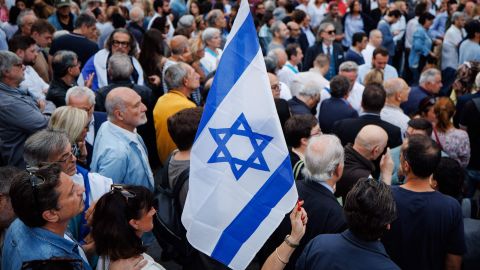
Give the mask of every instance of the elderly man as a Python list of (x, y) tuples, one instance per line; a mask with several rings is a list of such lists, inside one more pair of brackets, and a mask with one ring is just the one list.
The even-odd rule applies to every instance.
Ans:
[(308, 69), (312, 67), (315, 58), (320, 54), (324, 54), (329, 56), (330, 62), (330, 67), (328, 72), (325, 76), (326, 79), (331, 79), (338, 73), (338, 69), (340, 65), (344, 60), (343, 49), (341, 45), (337, 43), (334, 43), (335, 39), (335, 29), (333, 24), (329, 23), (321, 23), (317, 35), (319, 40), (312, 46), (306, 52), (303, 64), (303, 69)]
[(389, 53), (385, 48), (379, 47), (373, 51), (372, 60), (370, 64), (367, 63), (360, 66), (359, 65), (357, 81), (362, 84), (364, 84), (365, 75), (373, 69), (378, 69), (383, 71), (383, 77), (385, 81), (391, 78), (398, 78), (398, 73), (396, 69), (392, 66), (388, 64), (389, 60)]
[(345, 200), (344, 211), (349, 229), (341, 234), (326, 234), (320, 235), (313, 239), (305, 248), (296, 265), (297, 270), (330, 269), (333, 264), (336, 269), (385, 269), (398, 270), (400, 269), (389, 257), (379, 239), (388, 231), (390, 225), (396, 218), (397, 209), (389, 186), (384, 183), (371, 179), (363, 179), (359, 180)]
[(162, 163), (165, 162), (170, 153), (177, 148), (168, 132), (167, 123), (168, 118), (179, 111), (183, 109), (196, 107), (196, 104), (189, 100), (190, 97), (193, 91), (199, 87), (199, 76), (192, 67), (184, 63), (180, 63), (170, 66), (165, 73), (165, 81), (168, 88), (168, 92), (158, 99), (158, 100), (153, 111), (153, 115), (155, 127), (158, 155)]
[(359, 115), (362, 111), (361, 106), (362, 97), (364, 89), (364, 86), (357, 82), (358, 70), (358, 66), (355, 62), (351, 61), (346, 61), (340, 65), (339, 70), (339, 75), (346, 77), (349, 80), (351, 89), (347, 100), (350, 104), (352, 108), (356, 110)]
[(165, 77), (165, 73), (168, 68), (169, 67), (180, 62), (190, 64), (193, 60), (193, 55), (192, 55), (188, 41), (188, 38), (182, 35), (175, 35), (170, 41), (170, 46), (171, 54), (166, 61), (163, 66), (162, 72), (163, 84), (163, 89), (166, 93), (168, 88), (166, 84)]
[(86, 166), (91, 164), (94, 146), (94, 142), (100, 128), (103, 123), (107, 121), (107, 117), (106, 112), (94, 111), (95, 103), (95, 95), (92, 90), (86, 87), (76, 86), (69, 89), (68, 90), (65, 97), (65, 101), (66, 105), (78, 108), (83, 110), (88, 113), (89, 120), (89, 124), (87, 134), (85, 139), (86, 143), (87, 153), (87, 157)]
[(268, 46), (268, 50), (267, 51), (269, 52), (275, 49), (279, 48), (285, 50), (284, 43), (289, 36), (289, 31), (286, 25), (286, 24), (281, 21), (275, 21), (270, 28), (273, 37), (272, 40)]
[(48, 20), (57, 30), (66, 30), (70, 32), (72, 32), (74, 28), (74, 24), (76, 19), (76, 17), (71, 11), (70, 4), (71, 6), (71, 0), (55, 0), (55, 2), (56, 12), (49, 17)]
[(381, 119), (394, 125), (400, 128), (402, 137), (404, 136), (408, 126), (410, 119), (403, 111), (400, 107), (400, 104), (407, 101), (409, 96), (410, 88), (404, 80), (400, 78), (390, 79), (384, 82), (384, 86), (386, 93), (386, 100), (385, 105), (380, 114), (381, 115)]
[(54, 257), (59, 257), (79, 260), (80, 269), (91, 270), (90, 266), (83, 250), (67, 231), (67, 226), (70, 220), (83, 211), (84, 207), (83, 193), (85, 189), (74, 182), (70, 176), (62, 172), (60, 165), (55, 163), (39, 168), (30, 168), (28, 172), (24, 172), (14, 175), (10, 191), (11, 203), (18, 218), (10, 226), (6, 234), (3, 252), (2, 269), (21, 269), (24, 262), (35, 260), (45, 260)]
[(397, 205), (398, 217), (391, 225), (390, 230), (381, 238), (387, 252), (395, 263), (402, 269), (461, 269), (462, 256), (466, 250), (464, 236), (464, 229), (462, 211), (459, 202), (451, 197), (442, 194), (431, 187), (431, 177), (441, 159), (440, 149), (430, 137), (419, 135), (412, 135), (403, 143), (400, 158), (400, 167), (406, 178), (405, 184), (392, 187), (392, 192)]
[(299, 114), (316, 114), (316, 108), (320, 100), (320, 87), (313, 82), (304, 82), (297, 79), (294, 79), (291, 84), (291, 89), (293, 98), (287, 101), (292, 115)]
[(370, 32), (369, 36), (368, 43), (363, 51), (361, 52), (364, 59), (365, 64), (371, 64), (373, 53), (373, 51), (381, 46), (382, 42), (382, 32), (376, 29)]
[(134, 56), (137, 45), (133, 36), (129, 31), (123, 28), (118, 28), (113, 31), (106, 42), (105, 47), (94, 55), (85, 63), (78, 81), (78, 85), (87, 85), (85, 81), (89, 79), (93, 75), (93, 79), (91, 87), (94, 91), (109, 84), (110, 82), (107, 73), (107, 66), (108, 60), (114, 53), (121, 53), (129, 56), (134, 67), (130, 81), (140, 85), (144, 85), (143, 70), (139, 62)]
[(18, 31), (13, 35), (16, 36), (20, 35), (27, 36), (31, 36), (31, 28), (37, 19), (38, 19), (33, 11), (29, 9), (25, 9), (20, 12), (17, 19), (18, 29)]
[(2, 51), (0, 53), (0, 140), (3, 142), (0, 145), (0, 153), (3, 159), (7, 164), (21, 167), (25, 166), (22, 156), (24, 143), (28, 136), (39, 130), (43, 129), (47, 126), (49, 118), (42, 113), (36, 101), (19, 89), (20, 82), (24, 80), (24, 67), (20, 58), (12, 52)]
[(438, 94), (442, 86), (442, 81), (441, 72), (433, 67), (422, 72), (419, 81), (419, 85), (412, 88), (408, 96), (408, 100), (400, 105), (402, 109), (403, 109), (404, 113), (411, 116), (417, 113), (419, 109), (420, 102), (426, 97), (435, 98)]
[[(344, 202), (347, 194), (359, 179), (371, 177), (374, 173), (375, 167), (373, 161), (377, 160), (383, 153), (387, 145), (388, 136), (384, 129), (375, 125), (365, 125), (359, 132), (355, 139), (354, 145), (348, 143), (345, 147), (345, 167), (342, 177), (337, 183), (335, 195), (342, 198)], [(393, 167), (389, 152), (386, 152), (380, 166), (380, 172), (382, 176), (382, 180), (390, 184)]]
[[(344, 216), (342, 207), (334, 196), (334, 187), (341, 177), (344, 169), (344, 150), (338, 138), (332, 135), (321, 135), (310, 138), (305, 153), (305, 167), (303, 171), (306, 180), (296, 182), (299, 197), (304, 201), (303, 207), (307, 213), (316, 213), (308, 216), (308, 225), (304, 235), (300, 242), (290, 244), (298, 245), (286, 265), (285, 269), (295, 269), (296, 261), (303, 251), (308, 242), (320, 234), (337, 233), (343, 232), (346, 228), (346, 221)], [(268, 247), (276, 247), (285, 239), (285, 235), (292, 231), (288, 214), (274, 233), (268, 243)]]
[(135, 185), (141, 185), (146, 187), (153, 191), (154, 187), (153, 176), (148, 159), (148, 152), (143, 140), (136, 131), (137, 126), (144, 125), (147, 121), (146, 113), (147, 108), (141, 101), (141, 97), (132, 89), (125, 87), (120, 87), (112, 90), (107, 96), (105, 104), (108, 116), (108, 121), (101, 125), (95, 140), (93, 155), (91, 166), (91, 170), (112, 179), (115, 183)]
[(76, 81), (80, 73), (80, 62), (77, 56), (74, 52), (62, 50), (54, 54), (52, 61), (53, 79), (49, 87), (46, 97), (47, 100), (51, 101), (58, 107), (65, 105), (65, 97), (67, 92), (70, 87), (76, 86)]
[(72, 51), (76, 53), (81, 63), (81, 68), (83, 68), (83, 65), (88, 61), (90, 57), (97, 53), (99, 49), (96, 43), (91, 40), (94, 34), (95, 36), (97, 30), (95, 17), (85, 13), (78, 15), (75, 24), (75, 28), (72, 33), (65, 34), (58, 37), (53, 40), (50, 48), (49, 53), (52, 57), (58, 50), (67, 50)]

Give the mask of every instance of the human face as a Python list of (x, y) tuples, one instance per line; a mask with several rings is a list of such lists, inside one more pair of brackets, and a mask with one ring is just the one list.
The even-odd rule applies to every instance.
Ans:
[(423, 87), (429, 92), (433, 94), (438, 94), (438, 93), (443, 85), (442, 83), (442, 79), (440, 74), (437, 74), (432, 82), (427, 82)]
[(187, 75), (184, 79), (184, 83), (185, 87), (191, 90), (192, 92), (200, 86), (200, 76), (191, 66), (187, 66)]
[(91, 40), (96, 40), (97, 38), (97, 30), (96, 25), (88, 26), (84, 25), (81, 27), (81, 31), (84, 36)]
[(383, 38), (381, 32), (377, 31), (379, 32), (375, 32), (372, 36), (371, 40), (370, 40), (372, 44), (375, 48), (378, 48), (381, 44), (383, 40)]
[(170, 13), (170, 1), (164, 1), (163, 3), (162, 10), (164, 15), (166, 15)]
[(55, 189), (59, 196), (57, 204), (58, 208), (55, 212), (56, 212), (61, 222), (68, 222), (72, 218), (76, 216), (81, 213), (84, 209), (84, 205), (83, 194), (85, 190), (83, 186), (80, 185), (73, 182), (72, 178), (68, 175), (62, 172), (60, 175), (59, 184)]
[(26, 65), (34, 65), (37, 57), (38, 55), (38, 49), (36, 45), (34, 44), (30, 46), (30, 47), (23, 51), (23, 63)]
[(73, 96), (73, 95), (69, 97), (69, 106), (71, 106), (76, 108), (81, 109), (87, 112), (88, 113), (89, 121), (90, 122), (92, 118), (94, 111), (94, 104), (91, 104), (89, 100), (88, 96), (84, 95), (80, 96)]
[(287, 26), (285, 24), (281, 24), (279, 28), (279, 33), (281, 38), (285, 40), (286, 39), (289, 37), (290, 33), (290, 31), (289, 31)]
[(378, 54), (373, 58), (372, 62), (372, 66), (375, 68), (379, 69), (384, 70), (384, 69), (388, 62), (388, 55), (386, 56), (380, 55), (382, 54)]
[(13, 64), (11, 68), (5, 73), (5, 77), (12, 81), (14, 87), (18, 87), (18, 86), (24, 79), (24, 74), (25, 66), (21, 63), (16, 63), (18, 64)]
[(456, 27), (460, 29), (464, 27), (465, 25), (465, 23), (466, 21), (464, 16), (460, 16), (455, 22)]
[[(361, 13), (361, 6), (359, 2), (357, 1), (355, 1), (353, 7), (353, 12), (359, 13), (360, 11)], [(388, 0), (384, 0), (382, 1), (386, 1)], [(379, 0), (381, 1), (383, 0)]]
[(388, 3), (388, 0), (378, 0), (378, 5), (382, 8), (386, 8)]
[(298, 24), (293, 22), (294, 23), (289, 23), (288, 26), (290, 32), (290, 36), (294, 38), (295, 38), (299, 37), (301, 33), (300, 26)]
[(399, 98), (400, 96), (400, 102), (402, 103), (407, 101), (408, 99), (409, 94), (411, 89), (410, 88), (407, 84), (405, 84), (403, 89), (400, 92)]
[(72, 146), (68, 143), (63, 150), (63, 151), (54, 155), (49, 158), (49, 162), (51, 162), (58, 163), (61, 167), (63, 172), (69, 176), (73, 176), (77, 172), (76, 167), (76, 160), (77, 160), (73, 152), (72, 151)]
[(328, 25), (325, 30), (321, 32), (321, 37), (325, 43), (332, 43), (335, 39), (335, 29), (332, 25)]
[(195, 16), (199, 15), (199, 9), (198, 5), (194, 2), (192, 2), (190, 6), (190, 13)]
[(357, 76), (357, 72), (355, 71), (341, 71), (340, 70), (339, 75), (346, 77), (350, 82), (350, 83), (354, 83), (356, 80)]
[(138, 219), (134, 221), (137, 226), (136, 231), (140, 234), (151, 231), (153, 228), (153, 216), (155, 215), (156, 211), (152, 206), (149, 210), (144, 209), (142, 212), (142, 216)]
[(119, 53), (128, 54), (131, 48), (130, 47), (130, 37), (128, 34), (119, 32), (114, 34), (112, 41), (112, 54), (117, 53)]
[(23, 24), (21, 28), (21, 31), (23, 35), (30, 36), (31, 32), (31, 28), (34, 23), (37, 19), (35, 15), (33, 14), (29, 14), (25, 16), (23, 20), (24, 20)]
[(69, 16), (69, 14), (71, 10), (70, 6), (64, 6), (57, 8), (57, 12), (61, 15), (60, 16), (64, 17)]
[(277, 77), (273, 74), (269, 73), (268, 75), (271, 88), (272, 94), (274, 98), (280, 98), (280, 94), (281, 90), (279, 81)]
[(125, 112), (121, 113), (123, 117), (122, 122), (133, 130), (137, 127), (146, 123), (147, 122), (146, 113), (147, 109), (145, 105), (142, 103), (141, 98), (137, 93), (132, 90), (128, 95), (129, 95), (125, 101), (126, 105)]
[(220, 48), (221, 42), (221, 38), (219, 33), (215, 33), (211, 39), (207, 41), (207, 46), (211, 48), (212, 49)]
[(424, 24), (425, 29), (429, 29), (432, 25), (433, 24), (433, 20), (426, 20)]
[(35, 33), (32, 33), (32, 37), (36, 42), (37, 45), (42, 48), (46, 48), (50, 46), (51, 42), (52, 42), (53, 34), (46, 32), (41, 34), (37, 32), (33, 32)]
[(226, 27), (227, 23), (226, 19), (223, 13), (223, 11), (220, 16), (218, 16), (215, 22), (215, 23), (217, 27), (218, 28), (222, 28)]
[(81, 62), (77, 60), (79, 59), (75, 59), (73, 65), (69, 67), (69, 71), (72, 77), (77, 78), (82, 70), (80, 70)]
[(360, 44), (360, 51), (365, 49), (367, 45), (368, 41), (368, 38), (365, 36), (364, 36), (361, 43)]

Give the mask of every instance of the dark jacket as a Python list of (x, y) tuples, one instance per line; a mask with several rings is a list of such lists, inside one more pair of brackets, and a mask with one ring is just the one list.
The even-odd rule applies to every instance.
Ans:
[[(316, 42), (314, 45), (308, 48), (303, 61), (303, 70), (308, 70), (313, 67), (313, 63), (316, 57), (320, 54), (324, 54), (323, 49), (322, 42)], [(335, 74), (338, 74), (339, 67), (344, 61), (344, 54), (343, 49), (341, 45), (337, 43), (332, 43), (333, 49), (333, 56), (335, 60)]]
[(126, 28), (134, 37), (138, 44), (141, 44), (143, 40), (143, 36), (145, 33), (145, 29), (144, 29), (136, 23), (134, 22), (129, 22), (126, 27)]
[(297, 44), (299, 45), (301, 49), (303, 54), (305, 54), (309, 46), (308, 40), (306, 34), (302, 31), (299, 37), (295, 39), (296, 38), (291, 37), (287, 38), (285, 42), (285, 47), (290, 44)]
[(401, 104), (401, 109), (402, 108), (405, 114), (410, 116), (415, 114), (419, 112), (419, 106), (422, 100), (427, 97), (434, 98), (435, 96), (426, 91), (423, 87), (419, 86), (414, 86), (409, 93), (408, 100), (405, 102)]
[(387, 132), (388, 136), (388, 141), (387, 146), (392, 149), (402, 144), (402, 140), (400, 128), (385, 121), (381, 120), (380, 115), (376, 114), (365, 114), (357, 118), (340, 120), (336, 122), (334, 125), (332, 133), (338, 136), (344, 146), (349, 143), (353, 143), (357, 135), (362, 128), (367, 125), (376, 125), (381, 127)]
[(332, 97), (329, 99), (327, 99), (321, 103), (320, 110), (318, 117), (321, 129), (323, 133), (331, 133), (335, 122), (343, 119), (354, 118), (358, 117), (357, 111), (352, 108), (348, 102), (341, 98), (336, 98)]
[[(311, 109), (302, 101), (296, 97), (295, 96), (287, 102), (290, 109), (290, 111), (292, 115), (301, 114), (313, 114)], [(313, 111), (315, 109), (314, 107)]]
[(274, 100), (278, 116), (279, 116), (280, 122), (283, 130), (283, 128), (285, 123), (291, 115), (290, 112), (289, 106), (286, 100), (278, 98), (275, 98)]
[(58, 78), (54, 78), (51, 83), (46, 96), (46, 100), (52, 101), (55, 105), (57, 107), (65, 106), (66, 104), (65, 99), (68, 89), (76, 85), (75, 83), (72, 85), (67, 85), (63, 80)]
[(347, 194), (359, 179), (367, 177), (373, 173), (375, 169), (374, 164), (369, 160), (364, 157), (354, 149), (352, 144), (348, 144), (345, 148), (345, 154), (344, 169), (343, 174), (339, 181), (337, 182), (335, 196), (339, 197), (341, 196), (344, 202)]

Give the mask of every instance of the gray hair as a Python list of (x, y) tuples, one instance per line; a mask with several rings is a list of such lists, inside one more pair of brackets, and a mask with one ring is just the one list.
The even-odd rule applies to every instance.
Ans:
[(380, 33), (378, 34), (382, 35), (382, 32), (380, 30), (376, 29), (375, 29), (371, 31), (369, 35), (369, 39), (372, 39), (375, 34)]
[(195, 21), (195, 19), (193, 15), (188, 14), (183, 16), (179, 19), (177, 27), (180, 28), (187, 28), (192, 27)]
[(316, 182), (323, 182), (331, 178), (338, 165), (344, 163), (344, 149), (341, 144), (339, 139), (334, 135), (323, 135), (311, 137), (305, 151), (305, 167), (303, 171), (305, 178)]
[(23, 26), (24, 20), (24, 18), (28, 15), (35, 15), (34, 11), (30, 9), (23, 9), (25, 10), (21, 11), (17, 18), (17, 23), (18, 27), (19, 27)]
[(453, 13), (451, 18), (451, 22), (455, 22), (458, 19), (462, 17), (465, 17), (465, 14), (462, 12), (457, 11)]
[(120, 110), (121, 112), (125, 112), (126, 108), (126, 104), (124, 98), (120, 95), (116, 95), (114, 96), (109, 98), (107, 94), (107, 97), (105, 101), (105, 107), (107, 114), (109, 120), (115, 118), (114, 114), (115, 110)]
[(276, 7), (275, 2), (271, 0), (268, 0), (264, 2), (265, 10), (268, 11), (273, 12), (273, 11)]
[(131, 21), (136, 22), (142, 22), (144, 18), (144, 13), (143, 9), (137, 6), (133, 6), (129, 13), (129, 18), (130, 16)]
[(331, 26), (335, 28), (334, 24), (333, 24), (329, 22), (324, 22), (320, 24), (318, 30), (317, 35), (317, 39), (320, 40), (321, 38), (321, 33), (326, 30), (329, 26)]
[(186, 64), (182, 63), (178, 63), (168, 67), (165, 73), (164, 79), (167, 86), (168, 90), (180, 88), (184, 85), (183, 79), (188, 75), (186, 67), (185, 68)]
[(66, 94), (65, 100), (66, 104), (66, 105), (70, 105), (69, 102), (71, 96), (81, 97), (82, 96), (87, 96), (90, 104), (93, 105), (95, 104), (95, 95), (93, 91), (89, 88), (84, 86), (75, 86), (70, 88), (69, 88)]
[(113, 80), (128, 80), (130, 77), (133, 71), (133, 66), (131, 61), (130, 56), (120, 53), (116, 53), (111, 56), (108, 61), (108, 74), (111, 78)]
[(347, 62), (343, 62), (339, 67), (339, 71), (349, 72), (353, 71), (358, 72), (358, 67), (357, 63), (356, 63), (352, 61), (345, 61)]
[(21, 64), (22, 62), (21, 58), (14, 53), (9, 51), (0, 51), (0, 80), (2, 80), (5, 72), (9, 71), (13, 66), (17, 64)]
[(284, 25), (286, 24), (282, 22), (284, 21), (282, 21), (278, 20), (280, 21), (276, 21), (270, 26), (270, 30), (273, 35), (276, 35), (274, 34), (280, 31), (280, 27), (283, 25)]
[(402, 79), (398, 78), (393, 78), (386, 80), (383, 84), (386, 94), (387, 97), (390, 97), (400, 92), (404, 89), (405, 85), (405, 83), (402, 83), (398, 82)]
[(29, 137), (26, 141), (24, 145), (24, 151), (23, 156), (26, 163), (30, 166), (40, 166), (44, 163), (47, 163), (52, 155), (57, 155), (63, 152), (66, 146), (70, 144), (70, 141), (66, 133), (62, 131), (45, 129), (38, 132)]
[(438, 69), (434, 68), (430, 68), (421, 73), (421, 75), (419, 81), (419, 85), (426, 84), (424, 83), (430, 82), (434, 82), (437, 75), (441, 75), (440, 71)]
[(220, 30), (216, 28), (210, 27), (209, 27), (205, 29), (202, 34), (202, 40), (205, 45), (206, 43), (206, 42), (211, 40), (214, 36), (216, 34), (220, 34)]
[(213, 9), (207, 14), (206, 18), (206, 22), (208, 27), (214, 27), (217, 19), (221, 16), (224, 16), (223, 12), (221, 10), (217, 9)]
[(296, 78), (289, 85), (291, 91), (294, 96), (314, 97), (318, 95), (320, 95), (320, 90), (321, 90), (319, 86), (311, 82), (307, 82), (307, 83), (301, 81)]
[(61, 78), (65, 76), (68, 72), (68, 68), (73, 67), (74, 65), (75, 60), (78, 59), (77, 54), (74, 52), (66, 50), (60, 50), (55, 53), (52, 60), (52, 67), (54, 75), (57, 78)]

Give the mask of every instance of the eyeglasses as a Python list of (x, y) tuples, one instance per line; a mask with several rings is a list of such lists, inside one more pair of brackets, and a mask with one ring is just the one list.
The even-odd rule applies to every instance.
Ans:
[(130, 42), (124, 42), (116, 40), (113, 40), (112, 45), (118, 47), (123, 47), (125, 48), (130, 46)]
[(120, 193), (126, 200), (128, 204), (128, 200), (136, 197), (136, 194), (130, 191), (126, 190), (124, 185), (118, 184), (112, 184), (110, 193), (112, 194), (115, 192), (120, 192)]
[(44, 177), (40, 175), (37, 175), (36, 173), (39, 169), (38, 167), (28, 166), (27, 165), (27, 169), (26, 169), (29, 174), (29, 180), (32, 188), (34, 199), (34, 200), (36, 207), (39, 203), (38, 202), (38, 189), (37, 187), (45, 183), (45, 181), (46, 181)]
[(325, 31), (326, 33), (330, 35), (335, 34), (335, 30), (330, 30), (332, 31)]
[(271, 90), (278, 91), (280, 91), (281, 87), (280, 89), (280, 84), (273, 84), (275, 85), (271, 85)]
[[(62, 155), (63, 158), (57, 161), (54, 162), (59, 163), (64, 163), (70, 160), (74, 160), (73, 159), (75, 156), (75, 151), (76, 151), (75, 147), (72, 147), (72, 151), (69, 152)], [(66, 156), (67, 155), (69, 156)]]

